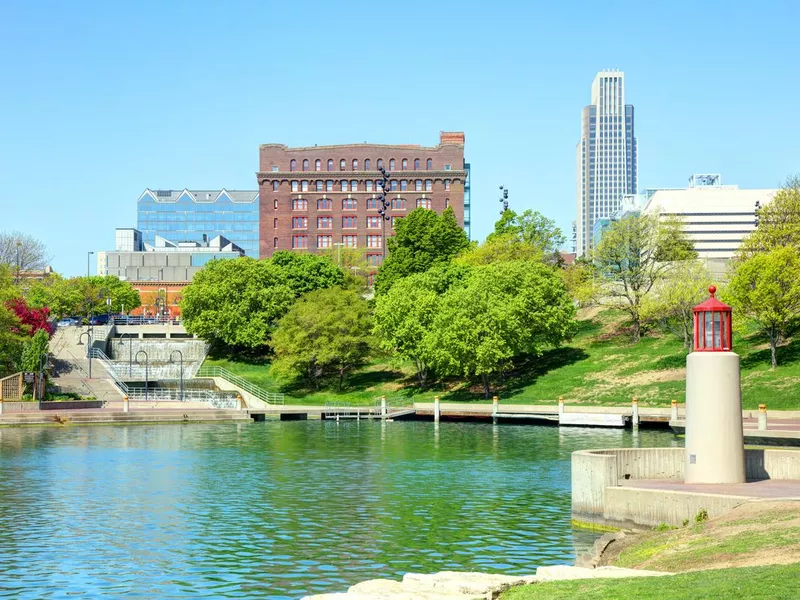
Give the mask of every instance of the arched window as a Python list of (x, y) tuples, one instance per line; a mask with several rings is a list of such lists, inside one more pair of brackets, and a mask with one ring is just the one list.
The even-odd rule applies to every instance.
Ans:
[(406, 171), (408, 166), (408, 162), (407, 159), (403, 158), (401, 164), (401, 170)]
[(274, 222), (273, 225), (276, 230), (278, 227), (278, 218), (274, 218)]
[(433, 180), (428, 179), (426, 180), (425, 181), (425, 190), (428, 191), (432, 191)]
[(345, 159), (341, 159), (340, 162), (340, 171), (344, 171), (346, 168), (346, 163)]
[(317, 180), (316, 183), (316, 191), (323, 191), (324, 185), (323, 181), (321, 180)]
[(400, 183), (400, 190), (403, 191), (407, 191), (408, 188), (408, 184), (407, 180), (401, 180)]
[(415, 183), (415, 190), (418, 191), (422, 191), (423, 187), (423, 181), (421, 180), (416, 180)]
[(371, 167), (371, 163), (370, 159), (365, 159), (364, 164), (364, 169), (366, 170), (370, 170)]
[(307, 171), (309, 167), (309, 163), (308, 159), (304, 159), (302, 163), (302, 169), (303, 171)]
[(291, 191), (293, 192), (297, 192), (298, 190), (298, 182), (296, 181), (292, 181), (291, 184)]
[(420, 168), (420, 159), (416, 158), (415, 160), (414, 158), (414, 170), (419, 170)]
[(273, 186), (273, 191), (278, 191), (279, 189), (280, 182), (278, 181), (274, 181), (272, 182)]
[(348, 181), (346, 180), (341, 180), (340, 184), (340, 188), (342, 192), (346, 192), (348, 189)]
[(301, 191), (305, 192), (309, 191), (309, 182), (307, 181), (302, 181), (301, 184)]
[(389, 169), (390, 171), (394, 171), (395, 169), (395, 159), (391, 158), (389, 162)]
[(326, 191), (331, 191), (332, 193), (334, 184), (333, 180), (327, 180), (326, 183)]
[(334, 162), (333, 159), (328, 159), (327, 164), (327, 170), (329, 171), (333, 171)]
[(390, 187), (391, 191), (397, 191), (398, 187), (398, 183), (397, 180), (392, 180), (390, 183)]
[(278, 199), (274, 199), (274, 209), (278, 209)]
[(352, 169), (353, 171), (357, 171), (358, 169), (358, 161), (357, 159), (353, 159), (352, 162)]
[(273, 248), (277, 248), (278, 246), (278, 237), (274, 237), (273, 240)]
[(450, 189), (450, 179), (445, 179), (444, 182), (444, 189), (447, 191), (451, 190)]
[(450, 207), (450, 199), (448, 198), (446, 198), (445, 203), (445, 207), (448, 208)]
[(294, 159), (293, 158), (290, 162), (290, 171), (292, 171), (292, 172), (296, 170), (296, 160)]
[(320, 159), (316, 159), (315, 162), (315, 171), (321, 171), (321, 161)]
[(378, 160), (377, 158), (377, 166), (378, 170), (382, 168), (383, 166), (383, 160), (379, 158)]
[(426, 166), (427, 170), (432, 170), (433, 166), (433, 162), (431, 158), (428, 158), (426, 162)]
[(351, 180), (350, 183), (350, 191), (354, 192), (358, 191), (358, 181), (356, 180)]

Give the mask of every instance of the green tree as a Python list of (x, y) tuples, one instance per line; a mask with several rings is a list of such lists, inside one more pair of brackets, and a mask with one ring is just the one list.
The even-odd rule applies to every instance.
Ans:
[(672, 219), (660, 219), (658, 215), (644, 214), (634, 214), (613, 222), (603, 235), (592, 256), (596, 271), (605, 281), (603, 297), (608, 304), (627, 313), (631, 317), (633, 342), (639, 342), (643, 326), (642, 304), (655, 285), (666, 277), (674, 262), (696, 258), (696, 254), (679, 221)]
[(733, 307), (757, 323), (769, 342), (772, 368), (777, 366), (777, 347), (797, 328), (800, 321), (800, 252), (795, 246), (787, 246), (769, 251), (756, 253), (736, 265), (734, 274), (726, 291), (726, 298), (729, 298)]
[(373, 317), (375, 325), (374, 330), (378, 337), (380, 347), (400, 359), (414, 362), (416, 376), (421, 387), (425, 388), (430, 368), (431, 358), (426, 340), (430, 333), (443, 295), (454, 286), (460, 285), (469, 271), (464, 267), (446, 264), (440, 264), (423, 273), (414, 274), (400, 280), (384, 295), (377, 297)]
[(529, 209), (518, 215), (514, 210), (507, 210), (502, 213), (501, 217), (495, 224), (494, 232), (487, 236), (487, 243), (498, 237), (511, 236), (520, 242), (538, 249), (551, 262), (558, 262), (560, 258), (560, 248), (567, 242), (561, 230), (555, 225), (555, 221), (547, 218), (537, 211)]
[(385, 293), (400, 279), (416, 273), (424, 272), (436, 264), (449, 261), (469, 246), (468, 238), (464, 230), (459, 226), (452, 208), (448, 207), (441, 215), (433, 211), (425, 209), (415, 209), (407, 216), (397, 221), (395, 227), (396, 235), (389, 238), (387, 242), (389, 253), (384, 263), (380, 268), (375, 279), (375, 290), (376, 296)]
[(441, 373), (481, 378), (487, 399), (491, 391), (491, 378), (510, 368), (515, 356), (540, 354), (545, 347), (557, 345), (571, 337), (576, 329), (575, 308), (558, 273), (543, 263), (520, 262), (500, 263), (472, 268), (463, 285), (451, 288), (442, 299), (425, 342), (428, 347), (426, 351), (435, 369)]
[[(6, 306), (6, 302), (18, 296), (19, 291), (14, 285), (10, 267), (0, 263), (0, 376), (18, 370), (24, 341), (30, 338), (26, 335), (22, 335), (20, 327), (21, 323), (14, 313)], [(16, 268), (13, 273), (16, 274)]]
[(335, 286), (341, 286), (345, 280), (343, 270), (331, 261), (329, 257), (304, 252), (278, 251), (273, 254), (272, 262), (283, 270), (287, 283), (298, 296), (314, 290)]
[(564, 267), (561, 271), (562, 279), (567, 290), (570, 295), (579, 306), (586, 306), (596, 302), (599, 294), (598, 284), (595, 270), (592, 264), (582, 259), (578, 259), (573, 263)]
[(286, 313), (295, 298), (295, 290), (290, 286), (285, 270), (270, 260), (259, 261), (253, 258), (244, 258), (213, 260), (194, 276), (193, 282), (184, 289), (180, 305), (184, 324), (188, 332), (193, 333), (212, 344), (251, 349), (263, 348), (267, 344), (278, 319)]
[(476, 266), (496, 263), (522, 260), (537, 261), (543, 261), (544, 254), (541, 248), (520, 240), (516, 235), (509, 233), (489, 236), (483, 244), (474, 245), (453, 260), (458, 264)]
[[(45, 280), (32, 284), (25, 295), (32, 307), (48, 307), (55, 317), (86, 315), (91, 311), (96, 315), (108, 312), (117, 313), (133, 310), (141, 305), (140, 294), (128, 281), (124, 281), (115, 276), (76, 277), (65, 279), (59, 275), (55, 274)], [(106, 302), (107, 297), (111, 299), (110, 307)]]
[(280, 320), (272, 338), (272, 343), (276, 358), (274, 365), (275, 371), (294, 377), (303, 377), (317, 389), (326, 376), (335, 374), (338, 382), (337, 388), (340, 392), (347, 374), (365, 363), (369, 350), (370, 318), (368, 304), (357, 292), (335, 287), (310, 292), (301, 297)]
[(772, 200), (758, 211), (759, 223), (757, 229), (750, 234), (744, 241), (739, 251), (739, 257), (745, 259), (757, 253), (791, 245), (800, 249), (800, 176), (794, 176), (789, 178), (782, 188), (777, 192)]
[(39, 329), (34, 335), (26, 340), (23, 347), (21, 358), (21, 370), (26, 371), (38, 371), (40, 359), (42, 355), (48, 352), (49, 342), (49, 335), (45, 330)]

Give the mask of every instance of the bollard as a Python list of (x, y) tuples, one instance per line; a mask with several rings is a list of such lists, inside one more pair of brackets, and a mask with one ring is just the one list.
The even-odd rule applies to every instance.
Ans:
[(128, 413), (129, 411), (129, 398), (126, 394), (123, 398), (123, 409), (124, 413)]
[(493, 424), (497, 424), (498, 415), (499, 409), (499, 397), (495, 395), (492, 401), (492, 418)]
[(678, 419), (678, 405), (677, 400), (673, 399), (671, 402), (671, 421), (677, 421)]
[(632, 400), (632, 423), (634, 427), (638, 428), (639, 424), (639, 413), (638, 400), (635, 396)]
[(564, 402), (563, 397), (559, 397), (558, 402), (558, 409), (559, 419), (564, 413)]
[(440, 420), (440, 400), (438, 396), (434, 396), (434, 420), (437, 424)]
[(387, 415), (387, 410), (386, 397), (382, 395), (381, 400), (381, 419), (385, 419)]
[(758, 430), (763, 430), (761, 431), (767, 430), (767, 412), (765, 404), (759, 404), (758, 411), (759, 409), (758, 418)]

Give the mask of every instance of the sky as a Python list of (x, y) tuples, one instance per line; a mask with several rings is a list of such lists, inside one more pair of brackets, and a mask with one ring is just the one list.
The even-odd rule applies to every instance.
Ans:
[(413, 2), (157, 1), (80, 2), (4, 0), (0, 5), (0, 231), (21, 230), (46, 242), (54, 269), (67, 275), (85, 274), (88, 251), (114, 250), (114, 228), (136, 226), (136, 201), (144, 189), (256, 189), (259, 143), (299, 146), (366, 142), (436, 146), (441, 130), (466, 132), (465, 156), (472, 166), (472, 238), (483, 239), (499, 216), (499, 185), (507, 186), (512, 210), (534, 209), (555, 220), (569, 238), (576, 211), (576, 145), (579, 139), (581, 108), (590, 102), (590, 85), (597, 71), (614, 67), (626, 73), (626, 102), (635, 105), (640, 187), (682, 187), (692, 173), (722, 173), (724, 183), (747, 188), (775, 188), (800, 169), (800, 3), (794, 0), (657, 2), (610, 0)]

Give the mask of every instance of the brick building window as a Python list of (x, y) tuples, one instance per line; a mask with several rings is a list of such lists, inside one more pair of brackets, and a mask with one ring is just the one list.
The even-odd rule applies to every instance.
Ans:
[(305, 199), (294, 199), (292, 202), (292, 210), (307, 210), (308, 206), (307, 205), (307, 200)]
[(383, 262), (383, 254), (367, 254), (366, 258), (369, 266), (380, 266)]
[(371, 163), (370, 159), (365, 159), (364, 164), (364, 169), (366, 170), (370, 170), (371, 167)]
[(292, 181), (291, 184), (291, 191), (293, 192), (297, 192), (298, 190), (298, 182), (296, 181)]
[(357, 235), (342, 235), (342, 242), (345, 247), (353, 248), (357, 248)]
[(326, 191), (332, 192), (334, 188), (333, 189), (334, 184), (333, 180), (327, 180), (326, 183)]
[(342, 192), (346, 192), (348, 189), (348, 181), (346, 180), (341, 180), (340, 185), (340, 189)]
[(296, 166), (297, 162), (294, 158), (290, 162), (290, 171), (292, 171), (292, 172), (296, 170)]
[(334, 217), (330, 216), (317, 217), (317, 229), (332, 229), (333, 225), (333, 218)]
[(277, 248), (278, 246), (278, 237), (274, 237), (273, 240), (273, 248)]
[(382, 248), (382, 235), (367, 235), (366, 238), (367, 244), (367, 248)]
[(395, 169), (395, 159), (391, 158), (389, 162), (389, 169), (390, 171), (394, 171)]
[(378, 160), (377, 158), (377, 169), (380, 170), (383, 166), (383, 160), (379, 158)]
[(280, 182), (278, 181), (273, 181), (272, 183), (273, 191), (278, 191), (279, 189)]
[(428, 191), (432, 191), (433, 180), (428, 179), (426, 180), (425, 181), (425, 190)]
[(328, 198), (324, 198), (317, 201), (317, 210), (332, 210), (332, 200)]
[(370, 288), (374, 286), (374, 281), (375, 275), (374, 273), (370, 273), (367, 277), (367, 284)]
[(353, 171), (357, 171), (358, 169), (358, 161), (357, 159), (353, 159), (352, 162), (352, 169)]
[(302, 181), (301, 184), (301, 191), (305, 192), (309, 191), (309, 182), (307, 181)]
[(432, 207), (432, 200), (428, 198), (421, 198), (416, 200), (416, 207), (419, 208), (431, 209)]
[(376, 210), (379, 208), (378, 199), (376, 198), (368, 198), (366, 202), (366, 208), (369, 210)]
[(278, 209), (278, 199), (274, 199), (274, 209)]
[(350, 183), (350, 188), (352, 192), (357, 192), (358, 190), (358, 181), (356, 180), (351, 180)]
[(445, 208), (449, 208), (450, 206), (450, 200), (451, 199), (447, 198), (445, 200)]
[(324, 190), (324, 182), (321, 180), (317, 180), (316, 183), (316, 191), (320, 192)]
[(398, 189), (398, 184), (397, 180), (392, 180), (390, 183), (390, 187), (391, 191), (397, 191)]
[(342, 210), (357, 210), (357, 200), (353, 198), (347, 198), (342, 200)]
[(302, 170), (304, 171), (308, 171), (309, 166), (309, 162), (308, 159), (304, 159), (302, 165)]
[(401, 180), (400, 183), (400, 190), (403, 191), (407, 191), (408, 188), (408, 184), (407, 180)]
[(403, 158), (401, 164), (401, 170), (406, 171), (407, 169), (408, 163), (407, 159)]
[(383, 182), (379, 180), (375, 181), (376, 190), (380, 192), (381, 191), (383, 191)]
[(414, 158), (414, 170), (417, 171), (420, 169), (420, 159), (416, 158), (415, 160)]
[(423, 183), (422, 180), (416, 180), (415, 183), (415, 191), (422, 191), (423, 187)]
[(333, 171), (333, 166), (334, 164), (333, 159), (328, 159), (327, 164), (327, 170), (329, 171)]
[(321, 171), (321, 161), (320, 159), (316, 159), (315, 162), (315, 171)]
[(367, 180), (365, 183), (365, 188), (367, 192), (372, 192), (373, 190), (373, 181), (371, 180)]
[(307, 229), (308, 225), (308, 217), (292, 217), (292, 229)]
[(367, 216), (367, 228), (372, 229), (380, 229), (382, 217), (378, 216)]
[(445, 191), (449, 191), (451, 182), (449, 179), (445, 179), (444, 182), (444, 187)]
[(351, 229), (357, 227), (357, 216), (342, 216), (342, 229)]
[(344, 171), (346, 168), (346, 163), (345, 159), (341, 159), (340, 162), (340, 171)]
[(276, 230), (278, 227), (278, 218), (274, 218), (273, 221), (273, 226)]
[(330, 248), (332, 247), (332, 239), (333, 239), (331, 235), (317, 235), (317, 248), (321, 249)]
[(308, 235), (293, 235), (292, 238), (292, 249), (308, 249)]
[(407, 210), (407, 203), (406, 199), (402, 198), (394, 198), (391, 202), (391, 208), (394, 210)]
[(426, 162), (426, 169), (428, 170), (432, 170), (433, 167), (433, 163), (432, 159), (428, 158)]

